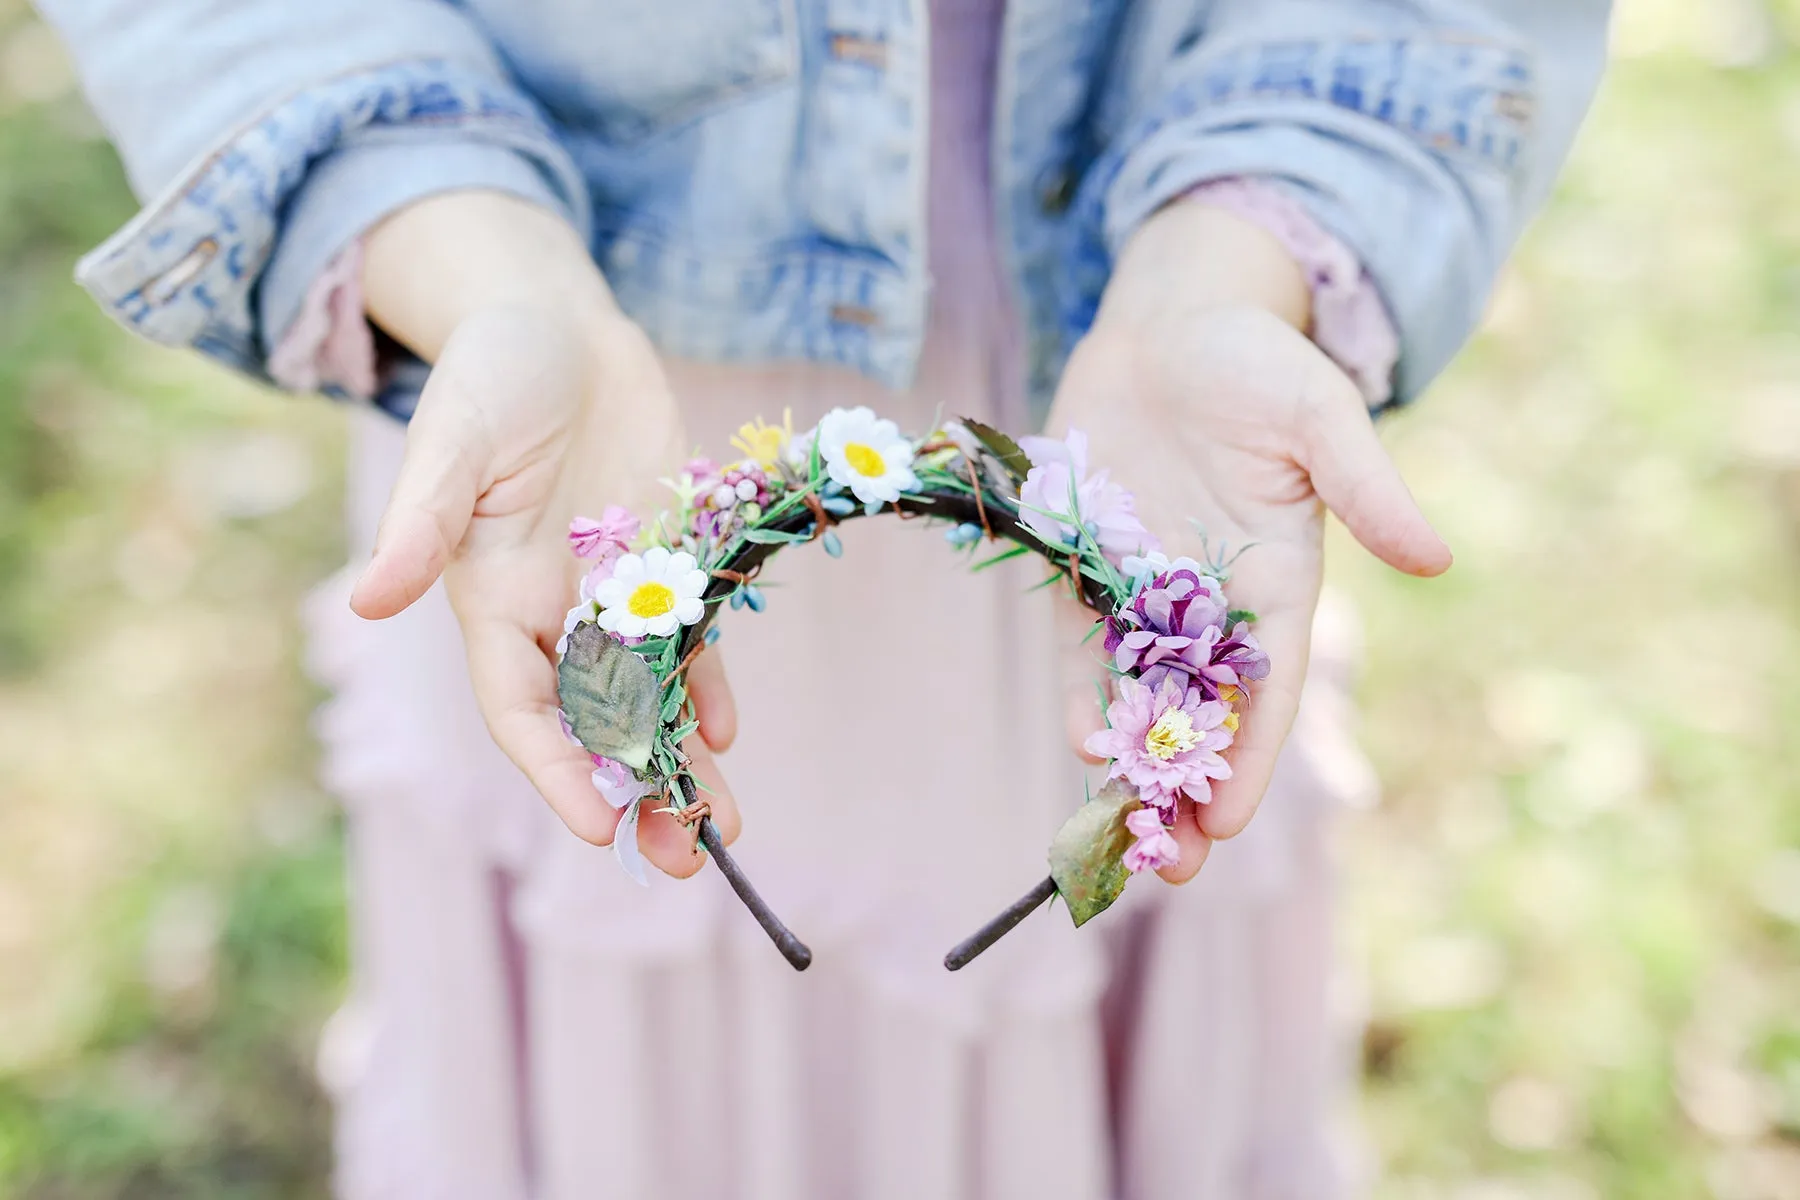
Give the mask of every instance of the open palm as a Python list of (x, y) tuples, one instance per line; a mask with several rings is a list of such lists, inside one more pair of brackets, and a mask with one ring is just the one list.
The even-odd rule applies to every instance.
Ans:
[[(501, 308), (461, 323), (439, 355), (408, 432), (405, 460), (377, 536), (376, 550), (351, 599), (354, 611), (373, 620), (393, 615), (417, 600), (441, 574), (463, 632), (474, 693), (493, 737), (577, 836), (602, 845), (611, 842), (619, 817), (593, 787), (590, 757), (567, 740), (560, 727), (553, 653), (574, 595), (578, 568), (565, 540), (570, 519), (619, 502), (654, 511), (656, 480), (681, 460), (683, 434), (656, 355), (639, 330), (624, 320), (576, 328), (533, 310)], [(700, 737), (687, 744), (700, 775), (713, 789), (714, 819), (728, 842), (738, 832), (738, 814), (706, 751), (727, 746), (735, 731), (735, 714), (715, 654), (698, 659), (689, 681), (701, 721)], [(649, 815), (640, 825), (640, 843), (649, 858), (669, 874), (690, 875), (703, 864), (687, 835), (666, 815)]]
[[(1233, 836), (1249, 822), (1267, 786), (1298, 705), (1321, 580), (1323, 513), (1329, 507), (1367, 549), (1403, 572), (1432, 576), (1449, 567), (1450, 552), (1429, 526), (1376, 437), (1362, 397), (1347, 377), (1291, 325), (1261, 309), (1225, 307), (1186, 312), (1172, 305), (1145, 319), (1099, 324), (1077, 348), (1060, 384), (1052, 424), (1089, 433), (1091, 463), (1106, 468), (1137, 496), (1139, 514), (1170, 555), (1247, 551), (1232, 565), (1229, 592), (1233, 605), (1257, 613), (1256, 634), (1273, 661), (1269, 678), (1257, 684), (1230, 757), (1234, 775), (1214, 787), (1212, 801), (1177, 822), (1182, 861), (1162, 874), (1180, 882), (1197, 872), (1213, 839)], [(1103, 721), (1092, 690), (1097, 666), (1091, 646), (1070, 655), (1069, 734), (1076, 747)], [(1069, 601), (1064, 612), (1070, 634), (1092, 621)]]

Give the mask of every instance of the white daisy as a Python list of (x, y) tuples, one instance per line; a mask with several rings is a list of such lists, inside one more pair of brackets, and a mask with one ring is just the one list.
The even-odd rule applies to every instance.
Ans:
[(870, 508), (897, 500), (902, 492), (919, 489), (920, 483), (912, 468), (915, 453), (911, 442), (900, 434), (894, 422), (878, 418), (868, 407), (834, 409), (821, 420), (818, 429), (820, 453), (830, 478), (850, 489), (859, 501)]
[(556, 646), (556, 652), (559, 656), (566, 653), (569, 637), (580, 623), (596, 621), (599, 611), (588, 592), (587, 578), (583, 579), (581, 587), (581, 600), (566, 613), (563, 633)]
[(698, 568), (695, 558), (686, 552), (672, 553), (664, 547), (652, 547), (643, 554), (625, 554), (617, 560), (611, 577), (594, 588), (594, 599), (600, 607), (596, 624), (623, 637), (664, 637), (673, 634), (679, 626), (695, 624), (704, 616), (704, 603), (700, 598), (707, 584), (707, 573)]

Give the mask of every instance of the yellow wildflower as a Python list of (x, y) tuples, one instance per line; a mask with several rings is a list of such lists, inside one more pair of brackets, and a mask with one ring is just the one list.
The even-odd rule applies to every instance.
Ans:
[(759, 417), (743, 425), (731, 439), (731, 445), (766, 470), (772, 470), (779, 466), (782, 454), (793, 435), (791, 409), (784, 409), (782, 425), (778, 426), (767, 425)]

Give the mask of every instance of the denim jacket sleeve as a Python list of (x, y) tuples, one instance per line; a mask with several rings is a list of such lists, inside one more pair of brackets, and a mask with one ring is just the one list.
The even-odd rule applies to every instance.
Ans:
[(586, 230), (588, 198), (582, 179), (533, 103), (509, 82), (492, 48), (460, 10), (438, 0), (37, 0), (69, 46), (90, 101), (118, 147), (143, 211), (77, 266), (77, 278), (120, 323), (162, 344), (188, 345), (266, 379), (265, 356), (298, 311), (307, 286), (335, 252), (389, 212), (430, 193), (477, 186), (506, 190), (559, 210)]
[[(1495, 276), (1526, 222), (1546, 197), (1600, 76), (1605, 55), (1607, 0), (1420, 0), (1404, 5), (1371, 0), (1218, 0), (1201, 27), (1170, 31), (1165, 66), (1132, 105), (1131, 121), (1088, 171), (1076, 204), (1077, 259), (1106, 264), (1135, 227), (1167, 201), (1210, 179), (1246, 175), (1271, 179), (1302, 203), (1316, 220), (1357, 252), (1382, 293), (1400, 335), (1402, 351), (1393, 393), (1396, 403), (1414, 398), (1447, 364), (1477, 324)], [(1092, 316), (1077, 310), (1065, 318), (1079, 328)]]

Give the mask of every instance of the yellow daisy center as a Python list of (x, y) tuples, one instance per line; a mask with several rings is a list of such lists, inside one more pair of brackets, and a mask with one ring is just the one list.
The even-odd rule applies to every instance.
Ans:
[(1181, 753), (1191, 750), (1200, 742), (1201, 736), (1194, 730), (1190, 716), (1181, 709), (1171, 708), (1163, 712), (1152, 725), (1145, 736), (1145, 749), (1148, 754), (1166, 761)]
[(865, 444), (852, 442), (845, 445), (844, 455), (851, 468), (861, 475), (867, 477), (879, 477), (885, 475), (887, 470), (885, 461), (881, 454), (873, 448)]
[(648, 581), (638, 585), (629, 596), (627, 607), (633, 616), (646, 619), (665, 615), (675, 607), (676, 597), (672, 589), (660, 582)]

